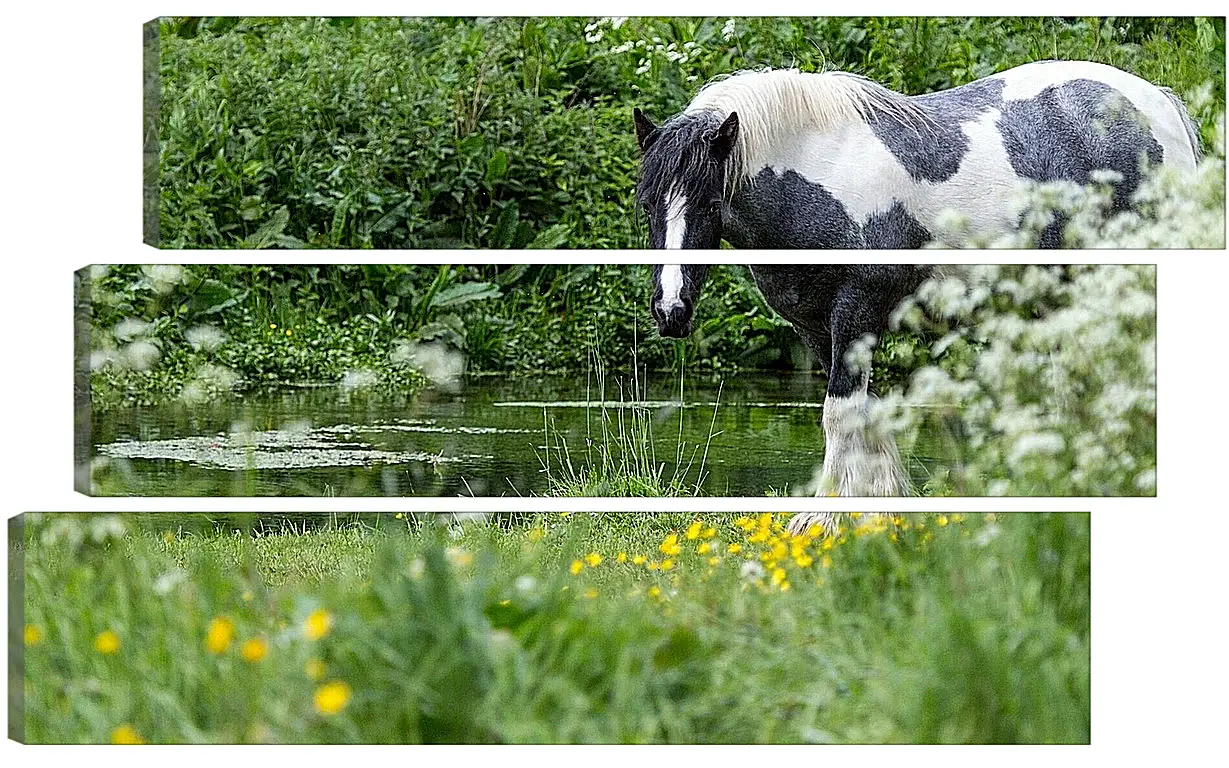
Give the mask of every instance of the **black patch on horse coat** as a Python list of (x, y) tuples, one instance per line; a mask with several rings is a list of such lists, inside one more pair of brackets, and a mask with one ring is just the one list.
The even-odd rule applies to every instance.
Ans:
[(975, 121), (989, 108), (1001, 106), (1004, 81), (987, 79), (977, 81), (949, 90), (911, 97), (906, 100), (924, 112), (924, 117), (900, 117), (880, 109), (871, 109), (867, 121), (878, 139), (887, 147), (915, 181), (945, 182), (955, 175), (968, 149), (969, 142), (960, 124)]
[(931, 239), (931, 234), (916, 218), (911, 215), (900, 201), (894, 201), (889, 211), (873, 213), (862, 226), (864, 247), (880, 249), (919, 249)]
[(778, 175), (770, 168), (764, 168), (735, 198), (728, 210), (724, 228), (726, 239), (737, 248), (844, 248), (917, 249), (930, 240), (930, 234), (897, 200), (888, 211), (874, 214), (864, 222), (854, 222), (841, 202), (820, 184), (811, 182), (792, 169)]
[(793, 325), (829, 375), (827, 394), (836, 397), (848, 397), (861, 387), (863, 375), (833, 361), (843, 362), (850, 345), (867, 334), (879, 337), (887, 326), (891, 312), (931, 274), (932, 268), (924, 265), (813, 265), (752, 265), (751, 271), (762, 295), (770, 306)]
[(1011, 166), (1019, 176), (1041, 182), (1063, 180), (1087, 184), (1093, 171), (1103, 169), (1117, 171), (1124, 178), (1114, 186), (1114, 211), (1129, 208), (1131, 197), (1141, 180), (1140, 156), (1145, 154), (1151, 163), (1158, 164), (1163, 160), (1163, 149), (1151, 133), (1148, 122), (1129, 100), (1104, 83), (1086, 79), (1078, 79), (1045, 88), (1034, 98), (1004, 102), (998, 125)]

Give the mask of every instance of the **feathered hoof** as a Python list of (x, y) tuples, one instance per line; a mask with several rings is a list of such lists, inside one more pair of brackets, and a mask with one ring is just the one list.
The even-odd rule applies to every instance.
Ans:
[(787, 522), (786, 529), (791, 535), (798, 536), (805, 534), (813, 529), (818, 528), (815, 532), (827, 535), (835, 533), (838, 527), (838, 523), (835, 513), (829, 512), (813, 512), (809, 513), (797, 513)]

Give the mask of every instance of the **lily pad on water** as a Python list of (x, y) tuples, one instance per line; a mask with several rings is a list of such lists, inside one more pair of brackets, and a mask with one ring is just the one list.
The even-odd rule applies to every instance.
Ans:
[(100, 454), (116, 458), (178, 461), (201, 467), (238, 470), (243, 469), (297, 469), (304, 468), (416, 463), (455, 463), (489, 456), (446, 456), (421, 452), (397, 452), (378, 450), (365, 443), (357, 442), (340, 443), (322, 430), (303, 431), (273, 430), (149, 441), (122, 441), (98, 446), (96, 450)]

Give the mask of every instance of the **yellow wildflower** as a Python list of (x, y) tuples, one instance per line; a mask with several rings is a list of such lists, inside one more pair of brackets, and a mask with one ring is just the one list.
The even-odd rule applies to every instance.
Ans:
[(706, 541), (697, 546), (697, 553), (702, 555), (706, 554), (710, 551), (712, 546), (710, 542)]
[(706, 539), (710, 539), (715, 537), (717, 533), (716, 527), (708, 527), (703, 530), (700, 535), (701, 537)]
[(672, 569), (675, 564), (674, 560), (670, 558), (667, 558), (662, 561), (661, 566), (661, 571), (668, 571)]
[(351, 697), (352, 692), (350, 686), (343, 681), (333, 681), (320, 686), (314, 694), (314, 707), (317, 712), (324, 715), (332, 715), (341, 711), (347, 704)]
[(727, 548), (727, 552), (730, 554), (738, 554), (742, 548), (740, 544), (736, 543), (731, 543)]
[(804, 552), (795, 556), (794, 559), (795, 563), (801, 568), (805, 568), (809, 567), (813, 564), (813, 560), (812, 556)]
[(595, 588), (591, 587), (583, 593), (583, 597), (587, 599), (593, 599), (599, 596), (599, 591)]
[(582, 571), (584, 567), (584, 563), (580, 560), (574, 560), (571, 564), (569, 569), (572, 575), (579, 575)]
[(240, 652), (242, 658), (249, 663), (256, 663), (261, 661), (267, 656), (268, 648), (268, 644), (266, 640), (259, 637), (248, 639), (242, 646)]
[(124, 745), (134, 745), (146, 743), (139, 733), (129, 724), (123, 724), (114, 729), (110, 735), (111, 744)]
[(826, 569), (831, 568), (833, 562), (831, 556), (825, 553), (821, 559), (821, 567)]
[(331, 613), (323, 609), (318, 609), (310, 614), (306, 619), (303, 626), (303, 633), (306, 638), (310, 640), (317, 640), (328, 634), (332, 627), (333, 623), (333, 617)]
[(452, 566), (456, 568), (465, 568), (471, 565), (473, 561), (473, 555), (468, 551), (460, 547), (448, 547), (445, 552), (446, 557)]
[(681, 553), (681, 546), (678, 542), (678, 535), (672, 533), (663, 541), (659, 548), (662, 553), (668, 556), (674, 556)]
[(41, 643), (44, 636), (41, 628), (36, 625), (30, 624), (26, 624), (24, 630), (24, 644), (28, 647), (32, 647)]
[(94, 646), (97, 652), (105, 655), (109, 655), (117, 653), (121, 645), (119, 636), (114, 631), (106, 630), (97, 635), (94, 642)]
[(628, 555), (624, 552), (619, 552), (616, 558), (617, 562), (621, 563), (625, 563), (628, 559)]
[(939, 526), (943, 527), (947, 526), (949, 522), (949, 518), (945, 515), (940, 514), (936, 521)]
[(686, 532), (686, 536), (687, 540), (693, 540), (699, 537), (703, 529), (703, 525), (701, 521), (697, 520), (691, 523)]
[(647, 560), (646, 556), (642, 555), (635, 555), (632, 559), (633, 565), (641, 565), (645, 564)]
[(652, 585), (648, 591), (648, 595), (655, 598), (660, 598), (661, 594), (661, 589), (656, 585)]
[(209, 625), (205, 642), (207, 650), (215, 654), (221, 654), (229, 648), (234, 636), (234, 622), (226, 617), (220, 616), (213, 619)]
[(591, 567), (597, 567), (602, 561), (602, 556), (596, 552), (591, 552), (584, 557), (585, 563)]

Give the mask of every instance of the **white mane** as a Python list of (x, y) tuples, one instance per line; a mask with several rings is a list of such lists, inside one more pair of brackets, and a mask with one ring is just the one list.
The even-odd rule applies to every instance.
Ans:
[(730, 160), (727, 187), (738, 183), (765, 165), (766, 154), (779, 141), (801, 131), (827, 131), (853, 120), (866, 120), (872, 108), (917, 125), (930, 121), (924, 112), (902, 95), (860, 76), (843, 72), (805, 73), (794, 69), (776, 70), (741, 71), (705, 85), (686, 108), (685, 113), (712, 111), (724, 116), (737, 111), (739, 120), (739, 135)]

